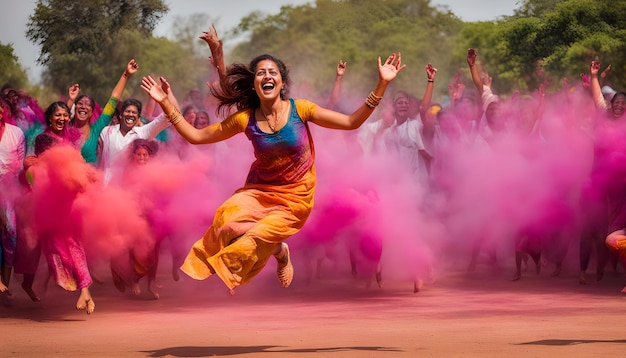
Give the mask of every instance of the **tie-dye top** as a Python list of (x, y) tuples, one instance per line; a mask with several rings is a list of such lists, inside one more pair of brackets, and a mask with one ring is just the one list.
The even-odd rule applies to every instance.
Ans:
[(310, 101), (289, 99), (291, 105), (287, 124), (275, 133), (264, 133), (258, 126), (253, 109), (239, 111), (226, 119), (220, 124), (225, 131), (244, 132), (254, 147), (255, 160), (252, 164), (245, 185), (256, 184), (283, 185), (298, 182), (312, 169), (314, 160), (314, 151), (308, 127), (306, 123), (317, 106)]
[(287, 124), (275, 133), (264, 133), (258, 126), (254, 113), (252, 111), (244, 133), (252, 143), (256, 160), (252, 164), (245, 184), (267, 184), (278, 185), (298, 182), (313, 166), (314, 154), (309, 131), (306, 122), (315, 108), (315, 104), (305, 100), (294, 101), (290, 99), (291, 107)]

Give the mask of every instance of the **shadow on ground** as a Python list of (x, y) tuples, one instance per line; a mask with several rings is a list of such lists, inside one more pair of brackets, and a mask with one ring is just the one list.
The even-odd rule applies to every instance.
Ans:
[(529, 342), (519, 343), (516, 345), (533, 345), (556, 346), (563, 346), (583, 344), (596, 343), (622, 343), (622, 344), (626, 343), (626, 340), (578, 340), (556, 339), (552, 339), (548, 340), (542, 340)]
[(144, 353), (148, 353), (150, 357), (162, 357), (166, 356), (179, 357), (199, 357), (236, 355), (254, 353), (285, 353), (289, 354), (300, 353), (315, 353), (334, 352), (357, 351), (384, 352), (404, 352), (395, 348), (374, 346), (372, 347), (336, 347), (314, 348), (287, 349), (277, 346), (229, 346), (208, 347), (188, 346), (183, 346), (181, 347), (173, 347), (150, 351), (141, 351)]

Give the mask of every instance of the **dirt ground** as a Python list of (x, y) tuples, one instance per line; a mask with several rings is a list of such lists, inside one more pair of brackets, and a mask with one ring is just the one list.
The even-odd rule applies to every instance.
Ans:
[(239, 287), (233, 298), (216, 276), (204, 281), (195, 281), (184, 277), (176, 283), (167, 272), (160, 273), (161, 299), (152, 301), (146, 291), (138, 296), (116, 291), (110, 281), (92, 286), (92, 293), (97, 305), (95, 313), (90, 315), (72, 309), (78, 294), (66, 292), (51, 284), (39, 303), (30, 302), (19, 287), (19, 275), (11, 284), (13, 295), (9, 307), (0, 307), (0, 357), (202, 357), (225, 356), (250, 357), (618, 357), (626, 350), (626, 295), (619, 293), (626, 281), (622, 273), (609, 271), (599, 283), (591, 273), (587, 285), (580, 285), (575, 271), (564, 272), (557, 278), (546, 272), (539, 275), (526, 271), (521, 281), (511, 282), (512, 267), (495, 272), (483, 266), (471, 275), (461, 270), (438, 274), (435, 282), (428, 283), (415, 295), (411, 281), (387, 280), (383, 288), (373, 285), (368, 289), (363, 280), (353, 280), (348, 273), (333, 276), (329, 273), (308, 282), (296, 265), (296, 279), (291, 287), (282, 290), (275, 276), (275, 267), (268, 266), (250, 285)]

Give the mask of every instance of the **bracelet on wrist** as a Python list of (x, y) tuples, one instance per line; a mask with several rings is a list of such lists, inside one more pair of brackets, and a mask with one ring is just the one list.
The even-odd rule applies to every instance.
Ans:
[(184, 118), (180, 111), (176, 108), (174, 108), (168, 115), (167, 113), (167, 117), (172, 125), (175, 125), (182, 121)]
[(365, 103), (369, 108), (373, 109), (379, 105), (383, 97), (375, 95), (373, 91), (368, 95), (368, 96), (365, 101)]
[(428, 82), (433, 83), (434, 83), (434, 79), (428, 79)]

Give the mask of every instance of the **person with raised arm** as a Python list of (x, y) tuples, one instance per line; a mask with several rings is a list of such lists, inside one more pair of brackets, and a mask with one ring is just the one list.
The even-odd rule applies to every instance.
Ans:
[[(170, 124), (165, 118), (165, 114), (162, 113), (149, 123), (140, 127), (139, 124), (142, 111), (142, 103), (138, 100), (134, 98), (129, 98), (122, 103), (120, 113), (119, 124), (105, 127), (100, 134), (98, 146), (98, 152), (100, 156), (100, 167), (103, 167), (105, 183), (109, 183), (113, 178), (120, 179), (124, 167), (126, 163), (126, 150), (134, 140), (139, 138), (143, 139), (152, 140), (163, 130), (167, 128)], [(178, 106), (178, 102), (169, 89), (171, 85), (163, 78), (161, 78), (162, 87), (162, 91), (168, 95), (170, 102)]]
[[(595, 136), (596, 140), (594, 158), (594, 171), (591, 178), (596, 178), (595, 187), (604, 189), (604, 201), (607, 205), (606, 212), (608, 219), (608, 229), (605, 244), (611, 251), (616, 252), (624, 265), (626, 265), (626, 192), (623, 179), (626, 172), (626, 167), (614, 158), (622, 158), (626, 153), (626, 149), (622, 139), (626, 133), (626, 123), (623, 119), (626, 106), (626, 93), (618, 90), (607, 103), (601, 90), (599, 77), (606, 76), (610, 66), (600, 75), (600, 62), (594, 60), (590, 66), (590, 90), (597, 110), (606, 111), (606, 116), (597, 124)], [(620, 292), (626, 293), (626, 285)], [(581, 269), (581, 282), (583, 282), (583, 273)]]
[(347, 66), (347, 62), (340, 60), (337, 66), (336, 72), (336, 76), (328, 103), (326, 104), (326, 108), (330, 109), (334, 109), (334, 108), (337, 103), (339, 97), (341, 86), (341, 82), (346, 70)]
[(97, 150), (100, 135), (102, 131), (109, 123), (122, 96), (128, 80), (133, 75), (138, 71), (139, 67), (138, 63), (132, 58), (128, 63), (123, 73), (111, 93), (111, 96), (98, 118), (92, 124), (91, 120), (95, 107), (95, 103), (93, 99), (87, 95), (81, 94), (79, 85), (75, 84), (70, 87), (68, 91), (68, 99), (67, 103), (70, 108), (74, 105), (74, 115), (70, 121), (70, 126), (78, 129), (81, 134), (80, 145), (81, 154), (87, 162), (95, 164), (97, 161)]
[(467, 54), (467, 61), (472, 79), (475, 86), (479, 93), (481, 100), (483, 114), (488, 128), (488, 133), (484, 134), (486, 139), (492, 135), (501, 132), (505, 130), (505, 120), (500, 114), (500, 109), (501, 101), (499, 97), (493, 93), (491, 88), (492, 78), (486, 74), (482, 75), (481, 74), (478, 68), (477, 57), (477, 51), (470, 47)]
[(357, 128), (363, 124), (380, 102), (388, 85), (407, 65), (401, 65), (401, 53), (393, 53), (383, 62), (378, 58), (378, 81), (376, 87), (366, 98), (363, 104), (349, 115), (323, 108), (307, 100), (288, 98), (288, 90), (290, 83), (289, 72), (283, 61), (269, 54), (258, 55), (248, 65), (237, 63), (229, 66), (219, 86), (211, 85), (210, 90), (219, 102), (219, 113), (224, 114), (231, 106), (238, 110), (220, 122), (198, 130), (182, 118), (182, 114), (152, 77), (142, 78), (142, 87), (160, 106), (178, 132), (193, 145), (221, 142), (243, 131), (252, 143), (255, 156), (244, 186), (239, 189), (216, 210), (213, 223), (204, 236), (193, 245), (181, 269), (192, 278), (201, 280), (217, 273), (233, 295), (236, 287), (247, 283), (262, 270), (272, 256), (276, 257), (278, 280), (285, 289), (292, 283), (294, 269), (290, 259), (289, 246), (284, 242), (303, 227), (312, 210), (316, 181), (313, 140), (308, 125), (312, 123), (326, 128), (348, 130)]

